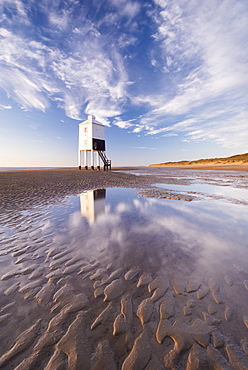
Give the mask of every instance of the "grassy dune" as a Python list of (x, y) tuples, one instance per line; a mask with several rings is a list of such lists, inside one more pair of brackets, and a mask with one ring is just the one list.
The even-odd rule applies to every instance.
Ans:
[(152, 167), (161, 166), (176, 166), (203, 165), (217, 165), (238, 164), (247, 164), (248, 162), (248, 153), (237, 155), (223, 158), (217, 158), (203, 159), (192, 161), (185, 160), (177, 162), (168, 162), (157, 164), (153, 164), (149, 165)]

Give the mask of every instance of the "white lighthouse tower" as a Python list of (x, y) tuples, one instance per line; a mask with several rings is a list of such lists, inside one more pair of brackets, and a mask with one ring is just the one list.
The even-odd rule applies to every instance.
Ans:
[(97, 220), (99, 216), (104, 214), (105, 212), (106, 189), (97, 189), (95, 190), (91, 190), (84, 192), (80, 194), (80, 204), (81, 216), (85, 217), (89, 222), (91, 225)]
[(84, 166), (86, 170), (90, 167), (93, 171), (96, 163), (97, 169), (100, 170), (100, 159), (103, 163), (104, 169), (105, 170), (111, 169), (111, 161), (107, 159), (105, 152), (104, 126), (104, 125), (96, 121), (94, 115), (89, 115), (87, 120), (79, 124), (79, 137), (78, 160), (78, 166), (81, 171), (81, 153), (83, 150), (84, 162)]

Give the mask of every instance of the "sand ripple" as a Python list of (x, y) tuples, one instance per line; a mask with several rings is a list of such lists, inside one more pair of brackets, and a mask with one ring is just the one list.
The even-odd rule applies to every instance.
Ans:
[[(51, 226), (53, 218), (52, 208), (39, 207), (22, 213), (14, 213), (13, 203), (1, 218), (6, 226), (0, 233), (1, 279), (0, 320), (0, 368), (23, 370), (85, 369), (155, 370), (165, 369), (178, 370), (232, 369), (243, 370), (248, 369), (248, 342), (247, 338), (248, 322), (247, 308), (248, 276), (247, 265), (242, 261), (230, 261), (224, 253), (219, 269), (214, 275), (210, 265), (203, 271), (197, 271), (196, 255), (201, 253), (194, 248), (185, 252), (176, 241), (151, 229), (150, 235), (145, 235), (142, 227), (131, 235), (117, 230), (110, 224), (108, 244), (101, 240), (96, 253), (91, 253), (95, 240), (90, 244), (84, 234), (82, 240), (74, 240), (69, 227), (61, 237)], [(73, 241), (69, 246), (63, 236), (68, 234)], [(5, 196), (4, 200), (6, 209), (9, 197)], [(135, 221), (136, 213), (126, 226)], [(47, 204), (52, 199), (48, 195)], [(92, 226), (93, 237), (96, 231)]]

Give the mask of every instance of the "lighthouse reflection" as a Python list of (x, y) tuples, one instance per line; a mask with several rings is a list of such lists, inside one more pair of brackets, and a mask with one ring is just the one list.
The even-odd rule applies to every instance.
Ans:
[(81, 216), (87, 218), (89, 224), (93, 224), (97, 219), (99, 215), (105, 213), (105, 205), (106, 193), (106, 189), (98, 189), (96, 190), (90, 190), (81, 194), (80, 195), (80, 206)]

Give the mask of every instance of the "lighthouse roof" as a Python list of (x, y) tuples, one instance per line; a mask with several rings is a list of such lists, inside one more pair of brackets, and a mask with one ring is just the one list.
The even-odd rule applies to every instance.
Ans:
[(98, 125), (105, 126), (94, 118), (96, 117), (92, 115), (88, 115), (88, 119), (80, 123), (79, 125), (88, 124), (93, 124), (93, 123)]

